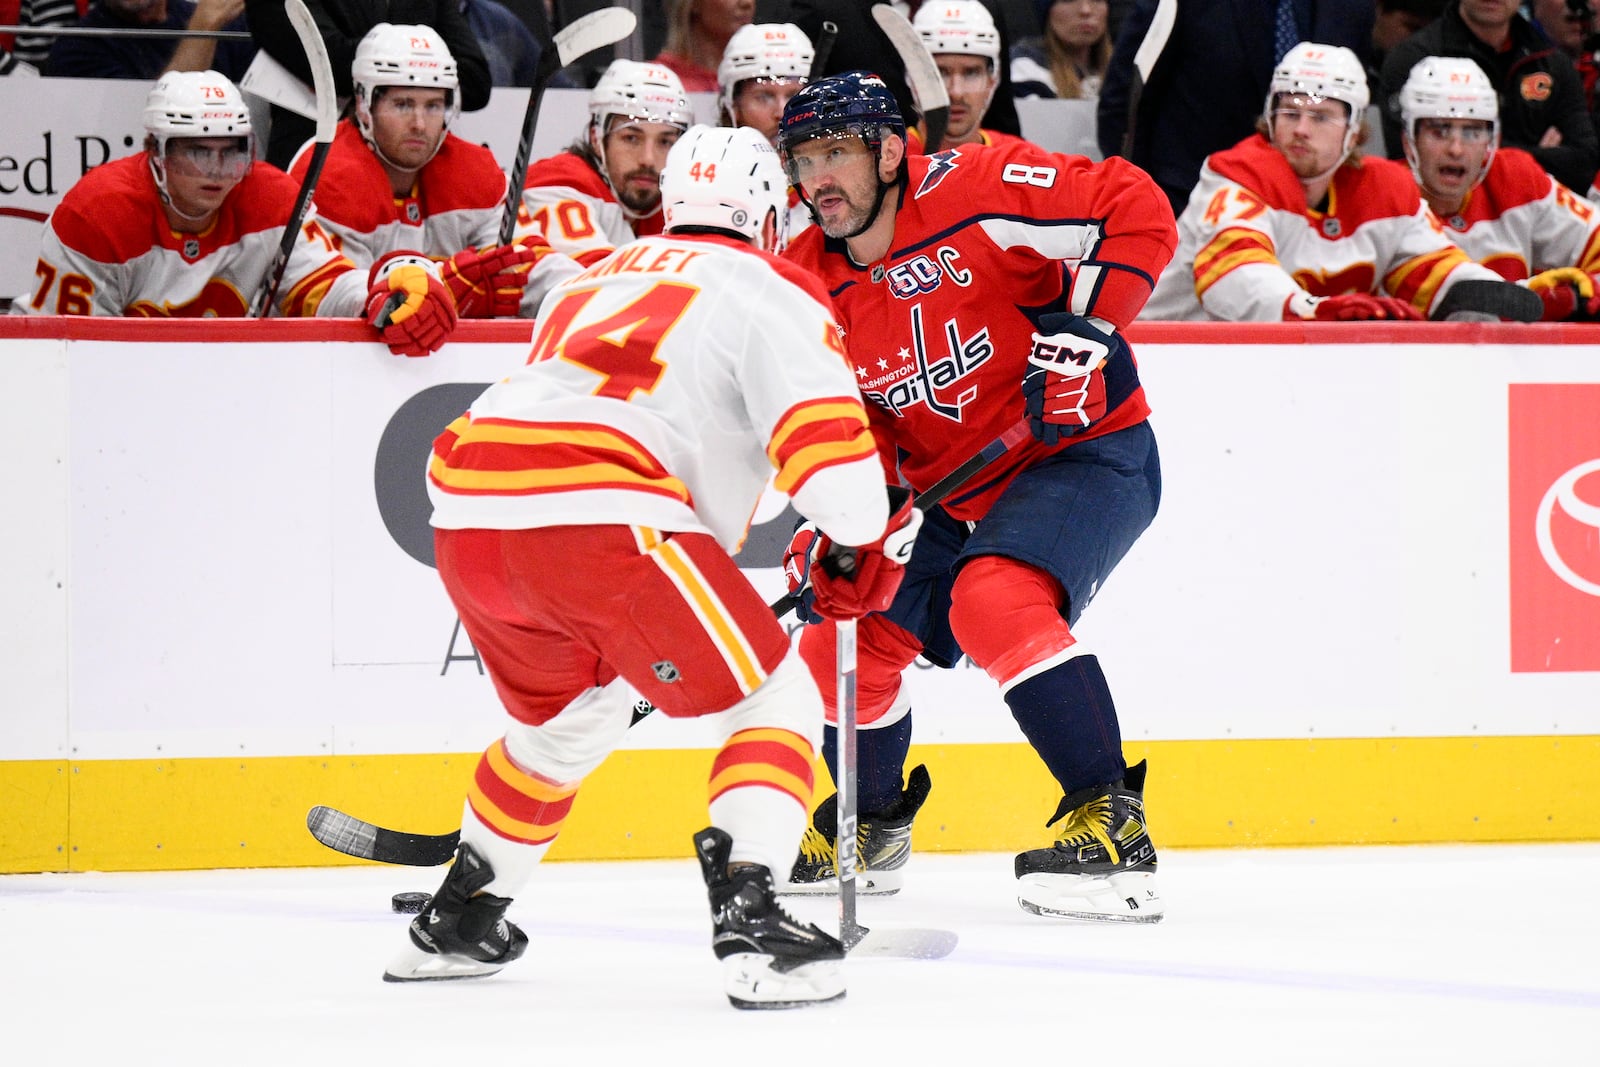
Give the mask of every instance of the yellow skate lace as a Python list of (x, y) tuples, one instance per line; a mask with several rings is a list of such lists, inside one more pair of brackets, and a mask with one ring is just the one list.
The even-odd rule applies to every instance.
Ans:
[(1111, 863), (1120, 863), (1120, 853), (1109, 832), (1113, 811), (1110, 796), (1103, 795), (1070, 812), (1057, 836), (1056, 845), (1076, 850), (1093, 842), (1098, 842), (1105, 848)]
[(832, 840), (819, 833), (814, 827), (807, 827), (800, 844), (801, 854), (807, 862), (817, 864), (826, 864), (836, 869), (836, 858)]

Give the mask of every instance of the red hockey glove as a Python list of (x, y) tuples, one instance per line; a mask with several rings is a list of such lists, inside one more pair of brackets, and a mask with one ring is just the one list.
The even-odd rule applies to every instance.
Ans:
[(1594, 277), (1581, 269), (1573, 267), (1562, 267), (1545, 271), (1530, 278), (1526, 286), (1539, 295), (1544, 305), (1542, 321), (1594, 321), (1600, 317), (1600, 299)]
[(783, 558), (783, 568), (789, 594), (798, 596), (795, 608), (796, 616), (806, 624), (820, 623), (824, 618), (816, 612), (814, 604), (814, 592), (810, 583), (810, 572), (814, 562), (817, 548), (822, 536), (814, 522), (803, 521), (794, 531)]
[(1111, 354), (1126, 343), (1114, 332), (1103, 329), (1085, 317), (1063, 313), (1048, 313), (1039, 317), (1040, 332), (1032, 334), (1033, 346), (1021, 386), (1032, 436), (1047, 445), (1056, 445), (1062, 437), (1081, 432), (1106, 414), (1107, 398), (1102, 368)]
[(369, 293), (365, 309), (366, 320), (377, 328), (393, 354), (414, 357), (426, 356), (442, 346), (457, 321), (455, 302), (448, 287), (436, 276), (432, 262), (413, 253), (392, 253), (375, 263), (369, 274)]
[[(1320, 321), (1395, 320), (1422, 320), (1425, 316), (1408, 302), (1384, 294), (1346, 293), (1326, 297), (1316, 301), (1311, 318)], [(1286, 320), (1293, 321), (1302, 317), (1289, 310), (1287, 302), (1284, 316)]]
[(441, 264), (441, 276), (453, 295), (459, 316), (469, 318), (517, 317), (532, 265), (550, 249), (541, 242), (526, 238), (514, 244), (462, 250)]
[(837, 545), (819, 532), (809, 573), (816, 614), (835, 620), (859, 618), (872, 612), (888, 610), (898, 590), (922, 520), (922, 513), (914, 507), (911, 491), (898, 486), (889, 486), (890, 513), (883, 536), (869, 545), (857, 547)]

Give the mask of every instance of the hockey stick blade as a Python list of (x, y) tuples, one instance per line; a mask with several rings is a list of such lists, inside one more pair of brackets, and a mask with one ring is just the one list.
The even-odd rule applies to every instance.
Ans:
[(637, 22), (634, 12), (624, 7), (614, 6), (591, 12), (577, 19), (555, 34), (553, 38), (555, 61), (551, 63), (549, 52), (543, 57), (528, 99), (512, 169), (508, 176), (507, 196), (498, 237), (501, 245), (511, 244), (531, 154), (533, 137), (542, 98), (549, 81), (559, 69), (596, 50), (624, 39), (634, 32)]
[[(937, 505), (953, 492), (959, 489), (977, 473), (1028, 437), (1030, 433), (1027, 422), (1023, 421), (1014, 425), (970, 457), (916, 498), (915, 505), (925, 511)], [(797, 606), (801, 598), (800, 592), (786, 594), (768, 606), (780, 620)], [(874, 8), (875, 13), (882, 8)]]
[(1470, 279), (1456, 282), (1444, 295), (1430, 317), (1434, 321), (1482, 319), (1488, 321), (1536, 322), (1542, 319), (1544, 307), (1541, 297), (1533, 291), (1511, 283), (1484, 279)]
[(306, 826), (315, 839), (328, 848), (346, 855), (388, 864), (425, 867), (439, 866), (453, 859), (459, 839), (459, 831), (438, 835), (412, 834), (389, 830), (326, 806), (319, 805), (309, 809)]
[(250, 311), (250, 317), (263, 318), (271, 312), (290, 256), (299, 238), (300, 229), (320, 178), (321, 172), (336, 132), (338, 117), (338, 104), (332, 68), (326, 45), (312, 15), (302, 0), (285, 0), (285, 11), (306, 55), (311, 70), (317, 114), (313, 152), (274, 258)]
[(924, 148), (929, 153), (937, 151), (948, 125), (949, 99), (940, 71), (916, 30), (905, 16), (886, 3), (872, 7), (872, 15), (889, 40), (905, 67), (907, 81), (921, 111), (925, 132)]
[(949, 956), (958, 944), (958, 935), (952, 931), (929, 928), (886, 929), (874, 927), (862, 930), (864, 937), (848, 952), (849, 958), (891, 958), (937, 960)]

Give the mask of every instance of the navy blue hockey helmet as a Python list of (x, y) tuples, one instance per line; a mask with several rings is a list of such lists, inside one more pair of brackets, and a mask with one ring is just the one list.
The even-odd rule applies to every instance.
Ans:
[(895, 97), (880, 77), (870, 72), (857, 70), (811, 81), (793, 96), (785, 107), (778, 130), (778, 150), (785, 158), (794, 146), (822, 136), (854, 135), (861, 138), (876, 155), (885, 129), (905, 138), (906, 126)]

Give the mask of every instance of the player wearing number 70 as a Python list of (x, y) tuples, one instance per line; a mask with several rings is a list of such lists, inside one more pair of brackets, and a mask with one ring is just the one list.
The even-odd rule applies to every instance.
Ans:
[(788, 186), (773, 148), (754, 130), (693, 127), (671, 149), (661, 178), (666, 234), (633, 242), (551, 291), (540, 308), (530, 361), (486, 392), (436, 440), (429, 473), (439, 573), (512, 721), (481, 759), (468, 792), (457, 859), (429, 910), (411, 925), (411, 948), (386, 971), (395, 982), (491, 974), (520, 955), (528, 939), (501, 916), (556, 837), (584, 779), (620, 741), (631, 722), (632, 697), (618, 676), (671, 718), (703, 717), (723, 740), (709, 773), (709, 826), (693, 839), (711, 897), (717, 956), (725, 961), (725, 992), (739, 1007), (786, 1007), (843, 995), (838, 940), (786, 917), (772, 897), (804, 833), (823, 712), (817, 687), (766, 604), (732, 561), (769, 476), (854, 562), (818, 575), (822, 609), (846, 618), (889, 603), (921, 519), (904, 493), (887, 497), (869, 421), (840, 347), (827, 296), (815, 278), (770, 254), (780, 243)]
[[(791, 179), (818, 219), (785, 255), (824, 280), (846, 333), (846, 347), (890, 468), (915, 490), (927, 487), (1026, 418), (1033, 437), (928, 513), (898, 596), (889, 609), (860, 623), (858, 679), (862, 892), (890, 890), (909, 854), (910, 822), (930, 783), (920, 767), (901, 791), (911, 733), (911, 711), (901, 696), (901, 673), (919, 654), (938, 666), (951, 667), (966, 653), (997, 682), (1021, 730), (1063, 792), (1051, 823), (1059, 826), (1055, 845), (1017, 856), (1018, 899), (1030, 912), (1143, 922), (1162, 914), (1153, 878), (1155, 854), (1143, 817), (1144, 765), (1126, 766), (1112, 696), (1096, 657), (1070, 630), (1111, 571), (1154, 517), (1160, 496), (1160, 464), (1133, 355), (1118, 331), (1140, 310), (1177, 242), (1168, 201), (1147, 175), (1119, 158), (1100, 164), (1022, 144), (967, 146), (929, 156), (906, 156), (906, 127), (893, 96), (876, 75), (854, 72), (808, 84), (787, 104), (778, 139)], [(833, 833), (824, 803), (793, 872), (790, 888), (803, 891), (832, 881)], [(833, 716), (834, 626), (825, 620), (804, 630), (799, 644)], [(810, 547), (803, 527), (790, 554), (797, 561)]]

